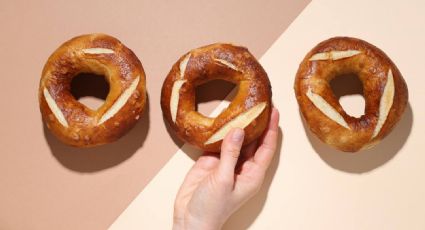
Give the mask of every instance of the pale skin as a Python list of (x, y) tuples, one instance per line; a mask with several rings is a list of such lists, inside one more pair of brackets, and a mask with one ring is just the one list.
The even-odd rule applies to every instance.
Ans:
[(257, 141), (243, 148), (242, 147), (244, 135), (243, 129), (233, 129), (226, 136), (223, 141), (220, 155), (206, 152), (198, 159), (187, 175), (176, 197), (174, 208), (174, 220), (173, 229), (178, 230), (182, 229), (187, 230), (197, 229), (210, 230), (215, 230), (220, 229), (229, 217), (247, 201), (257, 193), (261, 187), (268, 168), (276, 151), (278, 139), (278, 130), (279, 114), (277, 109), (273, 108), (269, 124), (262, 137)]

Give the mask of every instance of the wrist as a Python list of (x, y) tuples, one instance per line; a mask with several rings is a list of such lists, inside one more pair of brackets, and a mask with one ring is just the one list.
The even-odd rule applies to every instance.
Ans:
[(184, 229), (187, 230), (194, 230), (198, 229), (209, 230), (220, 230), (222, 227), (223, 224), (225, 224), (218, 221), (207, 221), (201, 220), (190, 215), (189, 215), (185, 218), (184, 225)]
[(173, 217), (173, 224), (172, 229), (175, 230), (195, 230), (199, 229), (206, 230), (220, 230), (223, 224), (224, 223), (209, 222), (201, 221), (191, 216), (184, 219), (178, 218)]

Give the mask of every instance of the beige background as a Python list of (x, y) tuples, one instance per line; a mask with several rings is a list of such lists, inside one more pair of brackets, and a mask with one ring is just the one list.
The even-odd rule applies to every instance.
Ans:
[[(258, 195), (239, 210), (226, 224), (225, 229), (366, 229), (403, 229), (416, 230), (425, 229), (425, 156), (424, 151), (425, 109), (423, 105), (425, 100), (423, 61), (422, 55), (425, 51), (425, 3), (421, 1), (384, 1), (358, 1), (319, 0), (312, 1), (260, 60), (272, 81), (274, 102), (281, 112), (281, 126), (285, 136), (280, 145), (280, 150), (267, 176), (264, 186)], [(399, 67), (409, 87), (409, 105), (402, 119), (392, 133), (374, 149), (355, 154), (347, 154), (336, 151), (323, 144), (304, 127), (298, 108), (292, 87), (295, 74), (299, 63), (307, 52), (320, 41), (336, 35), (344, 35), (362, 38), (376, 45), (385, 51)], [(200, 153), (185, 144), (173, 157), (144, 190), (112, 225), (111, 229), (169, 229), (172, 221), (172, 208), (174, 197), (186, 172), (194, 162), (187, 154), (195, 155)], [(350, 111), (360, 111), (364, 105), (354, 103), (346, 105)], [(353, 89), (350, 85), (344, 85), (348, 92)], [(222, 103), (216, 111), (226, 105)]]
[[(1, 119), (0, 138), (1, 149), (0, 174), (0, 229), (106, 229), (176, 151), (181, 142), (174, 143), (163, 122), (159, 104), (159, 95), (162, 82), (174, 62), (184, 53), (193, 48), (210, 43), (222, 41), (246, 45), (258, 58), (262, 55), (309, 1), (305, 0), (231, 1), (138, 1), (99, 1), (47, 1), (0, 0), (0, 61), (2, 69), (2, 88), (0, 92)], [(48, 56), (64, 41), (74, 36), (93, 32), (104, 32), (116, 37), (133, 50), (143, 63), (146, 72), (149, 97), (149, 108), (135, 128), (126, 136), (116, 143), (93, 149), (81, 150), (62, 145), (49, 132), (44, 130), (38, 109), (37, 92), (41, 70)], [(216, 100), (200, 109), (208, 113), (217, 104)], [(201, 95), (201, 102), (219, 98), (221, 96)], [(220, 88), (224, 93), (230, 90), (230, 84)]]

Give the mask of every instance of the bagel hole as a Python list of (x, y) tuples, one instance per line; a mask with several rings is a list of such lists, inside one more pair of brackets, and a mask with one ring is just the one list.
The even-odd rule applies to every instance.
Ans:
[(361, 117), (365, 112), (365, 101), (363, 91), (363, 85), (362, 83), (356, 74), (347, 74), (345, 75), (341, 75), (334, 78), (330, 81), (330, 85), (335, 96), (339, 101), (340, 104), (347, 114), (354, 117)]
[(108, 83), (103, 75), (98, 75), (90, 73), (82, 73), (77, 75), (72, 79), (71, 84), (71, 93), (74, 97), (78, 101), (91, 109), (95, 110), (103, 105), (109, 92), (110, 88)]
[[(232, 101), (236, 94), (237, 90), (233, 91), (230, 95), (229, 94), (233, 89), (237, 87), (237, 85), (231, 82), (219, 79), (213, 80), (200, 85), (196, 87), (196, 111), (197, 111), (205, 116), (210, 117), (210, 113), (221, 103), (219, 102), (226, 101), (228, 105)], [(229, 95), (228, 97), (225, 96)], [(222, 110), (227, 108), (227, 107)]]

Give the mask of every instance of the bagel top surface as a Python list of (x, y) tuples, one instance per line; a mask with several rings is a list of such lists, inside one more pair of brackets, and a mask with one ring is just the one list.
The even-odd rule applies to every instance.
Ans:
[[(180, 58), (173, 66), (165, 80), (162, 88), (161, 103), (164, 117), (180, 138), (185, 141), (197, 146), (203, 150), (216, 152), (220, 150), (222, 140), (229, 130), (234, 127), (245, 128), (245, 145), (259, 137), (266, 127), (270, 117), (271, 99), (271, 87), (267, 74), (255, 58), (246, 48), (227, 44), (212, 44), (191, 51)], [(207, 117), (196, 111), (196, 87), (214, 79), (220, 79), (234, 83), (238, 86), (238, 91), (230, 105), (215, 118)]]
[[(408, 92), (406, 84), (399, 70), (386, 54), (378, 48), (360, 39), (345, 37), (335, 37), (322, 42), (312, 49), (305, 57), (298, 69), (294, 86), (297, 99), (302, 113), (310, 129), (324, 142), (343, 151), (353, 152), (372, 147), (388, 134), (401, 117), (407, 104)], [(365, 102), (365, 113), (360, 117), (352, 117), (346, 113), (335, 96), (329, 83), (333, 78), (351, 74), (356, 75), (362, 83)]]
[[(73, 38), (60, 46), (48, 59), (42, 72), (39, 89), (39, 102), (42, 115), (47, 127), (62, 141), (67, 144), (78, 147), (89, 147), (108, 143), (116, 140), (132, 128), (142, 113), (146, 100), (145, 74), (141, 63), (132, 51), (115, 38), (104, 34), (89, 34)], [(110, 90), (103, 105), (96, 110), (91, 109), (76, 100), (71, 93), (71, 80), (80, 73), (88, 73), (104, 76), (109, 85)]]

